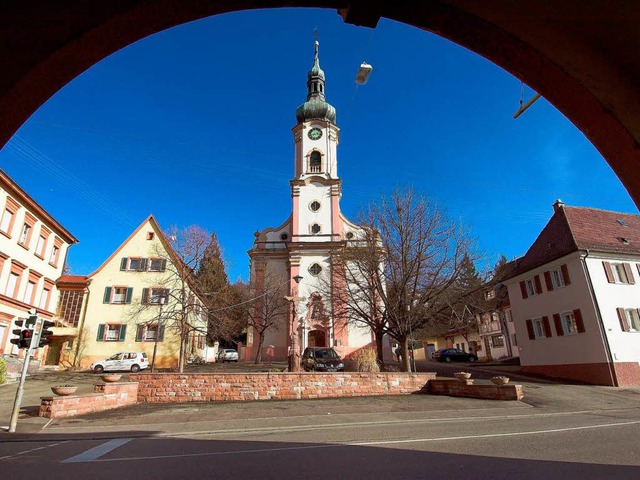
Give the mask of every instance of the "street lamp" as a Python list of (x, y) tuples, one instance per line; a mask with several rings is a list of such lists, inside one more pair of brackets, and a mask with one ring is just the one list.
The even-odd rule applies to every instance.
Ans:
[[(297, 296), (297, 288), (295, 292), (291, 292), (295, 295), (285, 297), (292, 305), (292, 312), (290, 326), (290, 336), (288, 362), (289, 372), (300, 372), (300, 354), (298, 344), (298, 330), (296, 320), (297, 315), (296, 306), (296, 302), (302, 300), (302, 297)], [(293, 278), (297, 286), (303, 278), (301, 275), (296, 275)]]

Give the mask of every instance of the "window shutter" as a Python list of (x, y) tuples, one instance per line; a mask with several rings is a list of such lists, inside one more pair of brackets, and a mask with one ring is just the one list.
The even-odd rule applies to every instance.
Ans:
[(627, 280), (629, 284), (635, 284), (635, 280), (632, 271), (631, 267), (629, 263), (623, 263), (623, 267), (626, 275), (627, 276)]
[(104, 340), (104, 336), (105, 324), (100, 324), (98, 325), (97, 336), (96, 341), (102, 341)]
[(530, 320), (526, 320), (526, 324), (528, 335), (530, 340), (534, 340), (535, 338), (534, 330), (533, 327), (532, 320), (528, 319)]
[(165, 271), (166, 269), (166, 265), (167, 261), (166, 259), (162, 259), (161, 264), (161, 271)]
[(143, 335), (144, 325), (137, 325), (136, 335), (135, 340), (135, 342), (141, 342), (142, 340)]
[(120, 270), (122, 271), (126, 270), (127, 262), (127, 257), (123, 257), (121, 260)]
[(561, 266), (561, 270), (563, 278), (565, 285), (570, 285), (571, 283), (569, 275), (568, 268), (566, 264), (564, 264)]
[(547, 271), (545, 272), (544, 273), (545, 283), (548, 291), (552, 291), (553, 290), (553, 286), (550, 273), (551, 272)]
[(577, 309), (573, 311), (573, 312), (576, 323), (577, 330), (580, 334), (581, 333), (585, 332), (585, 329), (583, 320), (580, 309)]
[(128, 287), (126, 291), (125, 303), (127, 304), (131, 304), (132, 295), (133, 289), (133, 287)]
[(541, 280), (539, 275), (534, 276), (534, 280), (536, 291), (537, 294), (541, 294), (543, 291), (542, 292), (542, 287)]
[(629, 327), (626, 316), (625, 311), (623, 308), (616, 308), (622, 331), (627, 332), (629, 331)]
[(159, 342), (163, 341), (164, 339), (165, 326), (163, 325), (159, 325), (158, 328), (157, 337)]
[(106, 304), (110, 303), (112, 287), (105, 287), (104, 297), (103, 299), (103, 303)]
[(142, 293), (141, 303), (143, 304), (147, 304), (148, 303), (149, 289), (147, 288), (143, 288)]
[(553, 317), (556, 331), (558, 336), (563, 336), (564, 334), (560, 315), (558, 314), (553, 314)]
[(548, 338), (552, 336), (552, 334), (549, 320), (548, 316), (543, 316), (542, 318), (544, 326), (545, 334), (546, 337)]
[(145, 271), (147, 270), (148, 260), (147, 258), (142, 258), (140, 264), (140, 271)]
[(168, 301), (169, 299), (170, 289), (164, 289), (163, 294), (163, 295), (165, 299), (165, 305), (169, 303)]
[(126, 336), (126, 332), (127, 326), (128, 325), (124, 324), (122, 326), (121, 324), (120, 330), (119, 341), (125, 341)]
[(520, 286), (522, 297), (523, 299), (527, 299), (528, 297), (526, 286), (524, 281), (522, 281), (520, 282)]
[(603, 261), (603, 265), (608, 283), (615, 283), (610, 263), (608, 262)]

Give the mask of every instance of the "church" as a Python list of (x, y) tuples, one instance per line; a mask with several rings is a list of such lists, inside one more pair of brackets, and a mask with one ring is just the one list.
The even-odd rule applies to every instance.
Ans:
[[(253, 247), (249, 250), (252, 296), (259, 299), (252, 315), (253, 326), (248, 327), (245, 360), (253, 360), (260, 348), (262, 361), (283, 361), (293, 354), (300, 355), (307, 346), (333, 347), (343, 359), (363, 347), (376, 345), (371, 330), (350, 320), (336, 304), (335, 289), (342, 288), (335, 271), (340, 265), (331, 265), (336, 253), (363, 238), (363, 229), (352, 223), (340, 211), (342, 184), (338, 172), (337, 148), (339, 141), (339, 129), (336, 123), (336, 109), (326, 101), (324, 72), (320, 66), (317, 40), (313, 65), (307, 75), (307, 97), (305, 102), (296, 109), (297, 124), (292, 129), (294, 144), (294, 178), (290, 181), (292, 204), (290, 217), (279, 226), (256, 232)], [(273, 323), (260, 337), (260, 326)]]

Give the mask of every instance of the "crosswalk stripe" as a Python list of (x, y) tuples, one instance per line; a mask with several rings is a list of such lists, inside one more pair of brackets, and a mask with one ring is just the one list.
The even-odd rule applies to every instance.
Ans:
[(119, 439), (114, 439), (87, 450), (82, 453), (64, 460), (60, 463), (73, 463), (90, 462), (103, 456), (121, 446), (133, 440), (133, 438), (117, 438)]

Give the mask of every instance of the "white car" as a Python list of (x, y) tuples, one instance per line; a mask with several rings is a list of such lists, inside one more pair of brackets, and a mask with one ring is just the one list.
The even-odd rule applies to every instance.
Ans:
[(143, 352), (119, 352), (106, 359), (94, 362), (90, 367), (95, 373), (101, 373), (104, 371), (127, 371), (136, 372), (149, 368), (149, 363), (147, 354)]
[(218, 361), (225, 362), (238, 362), (239, 357), (237, 351), (234, 349), (221, 349), (218, 355)]

